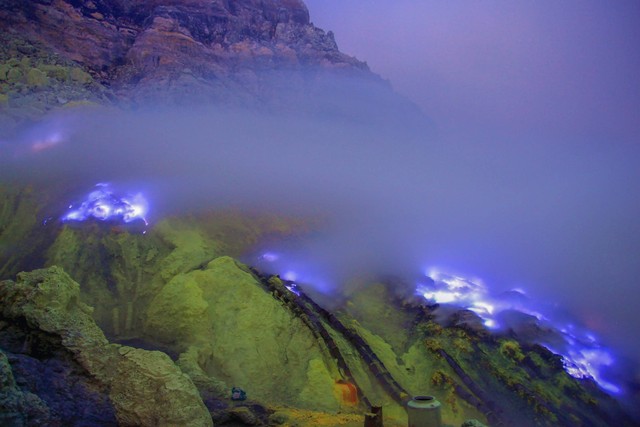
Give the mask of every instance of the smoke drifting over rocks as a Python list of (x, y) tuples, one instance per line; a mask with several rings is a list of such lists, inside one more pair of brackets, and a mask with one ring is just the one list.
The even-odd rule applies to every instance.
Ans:
[(638, 297), (640, 238), (639, 213), (640, 173), (636, 164), (638, 147), (596, 138), (466, 132), (463, 125), (454, 138), (437, 134), (427, 119), (387, 90), (372, 90), (368, 83), (349, 78), (331, 82), (340, 90), (327, 91), (313, 103), (290, 105), (286, 112), (262, 112), (212, 107), (155, 108), (148, 106), (131, 112), (111, 109), (72, 110), (49, 117), (1, 145), (0, 178), (3, 182), (35, 183), (59, 194), (61, 208), (79, 199), (98, 182), (108, 181), (125, 190), (145, 193), (150, 201), (150, 223), (166, 215), (231, 206), (324, 218), (325, 228), (290, 247), (270, 248), (281, 257), (272, 265), (324, 294), (333, 295), (356, 274), (393, 274), (411, 281), (433, 266), (455, 273), (482, 278), (495, 292), (520, 287), (529, 290), (534, 297), (569, 307), (590, 327), (636, 355), (640, 353), (633, 328), (637, 322), (633, 303)]

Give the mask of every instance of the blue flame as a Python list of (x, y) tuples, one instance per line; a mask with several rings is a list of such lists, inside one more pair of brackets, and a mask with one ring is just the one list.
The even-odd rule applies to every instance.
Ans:
[(96, 187), (76, 209), (73, 204), (69, 206), (70, 211), (62, 217), (62, 221), (84, 221), (92, 218), (104, 221), (117, 221), (125, 223), (130, 223), (137, 220), (141, 220), (146, 224), (148, 224), (146, 217), (148, 210), (148, 203), (144, 196), (140, 193), (129, 195), (120, 196), (115, 194), (108, 183), (98, 183)]
[[(615, 362), (611, 351), (600, 344), (593, 333), (572, 323), (557, 319), (556, 308), (538, 304), (527, 296), (523, 289), (515, 288), (499, 295), (493, 295), (482, 281), (444, 273), (436, 269), (429, 269), (416, 288), (416, 293), (432, 303), (466, 309), (476, 313), (488, 330), (503, 330), (514, 325), (510, 315), (515, 314), (538, 324), (542, 333), (534, 337), (523, 337), (543, 346), (562, 358), (565, 371), (574, 378), (594, 380), (602, 389), (612, 394), (622, 393), (621, 387), (606, 380), (603, 373)], [(295, 294), (299, 293), (298, 284), (312, 284), (312, 288), (321, 292), (331, 292), (322, 283), (319, 276), (301, 268), (281, 253), (269, 251), (261, 253), (257, 258), (258, 263), (267, 266), (273, 272), (279, 272), (288, 289)]]
[(537, 342), (562, 357), (564, 369), (572, 377), (580, 379), (592, 379), (604, 390), (612, 394), (621, 393), (621, 388), (603, 378), (603, 372), (615, 362), (611, 351), (601, 345), (591, 331), (577, 327), (573, 324), (556, 321), (543, 313), (525, 294), (521, 289), (513, 289), (508, 296), (492, 296), (482, 281), (446, 274), (433, 269), (427, 272), (428, 283), (419, 283), (415, 292), (433, 303), (450, 305), (471, 310), (481, 318), (485, 326), (490, 329), (501, 329), (500, 314), (509, 311), (525, 314), (536, 319), (541, 326), (552, 331), (557, 342), (553, 344)]

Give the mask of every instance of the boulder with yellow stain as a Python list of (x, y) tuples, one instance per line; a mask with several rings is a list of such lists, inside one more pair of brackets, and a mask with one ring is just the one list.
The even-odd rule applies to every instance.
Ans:
[[(158, 294), (151, 303), (147, 312), (146, 334), (162, 345), (172, 346), (173, 350), (190, 356), (180, 358), (191, 363), (192, 371), (199, 371), (202, 380), (202, 373), (230, 387), (239, 386), (246, 390), (249, 398), (272, 404), (284, 404), (330, 411), (339, 410), (340, 404), (333, 391), (333, 383), (340, 377), (333, 361), (324, 354), (323, 348), (300, 318), (296, 317), (268, 292), (246, 266), (225, 255), (212, 261), (203, 269), (175, 276)], [(198, 370), (192, 365), (197, 360)]]

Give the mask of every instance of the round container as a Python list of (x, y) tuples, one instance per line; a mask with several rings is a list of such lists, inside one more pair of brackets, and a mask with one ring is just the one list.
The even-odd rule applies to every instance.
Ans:
[(408, 418), (408, 427), (441, 427), (442, 423), (441, 414), (441, 404), (435, 397), (423, 395), (424, 396), (416, 396), (407, 404)]

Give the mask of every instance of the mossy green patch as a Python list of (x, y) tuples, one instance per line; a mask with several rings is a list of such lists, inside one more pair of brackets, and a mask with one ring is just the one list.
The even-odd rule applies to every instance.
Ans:
[(50, 78), (52, 78), (62, 82), (67, 82), (70, 78), (69, 67), (62, 66), (56, 65), (43, 64), (38, 67)]

